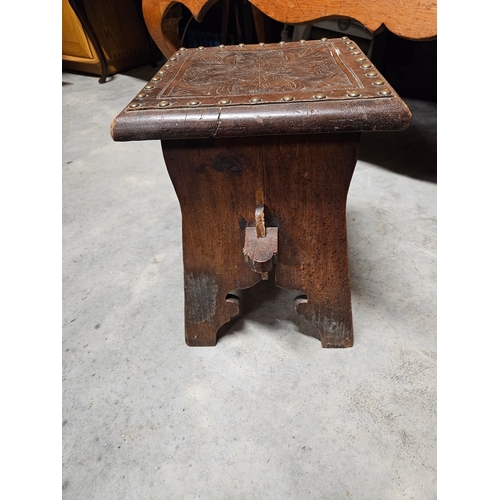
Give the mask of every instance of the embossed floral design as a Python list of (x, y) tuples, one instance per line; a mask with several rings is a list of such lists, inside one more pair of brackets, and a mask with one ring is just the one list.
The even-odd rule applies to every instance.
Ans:
[(223, 50), (219, 52), (201, 53), (192, 61), (179, 79), (166, 93), (171, 97), (192, 96), (226, 96), (276, 94), (309, 90), (313, 92), (352, 87), (352, 83), (338, 65), (327, 47), (320, 49), (303, 47), (291, 49), (251, 50)]

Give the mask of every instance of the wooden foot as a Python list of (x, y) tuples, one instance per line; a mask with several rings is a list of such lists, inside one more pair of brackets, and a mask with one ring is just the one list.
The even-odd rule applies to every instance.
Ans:
[(215, 346), (217, 342), (217, 333), (220, 327), (239, 313), (240, 307), (239, 298), (227, 294), (220, 286), (220, 282), (215, 275), (188, 273), (185, 277), (185, 341), (188, 346)]

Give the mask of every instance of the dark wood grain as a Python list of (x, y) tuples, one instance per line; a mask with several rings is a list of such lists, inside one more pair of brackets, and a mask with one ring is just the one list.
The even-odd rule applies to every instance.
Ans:
[(326, 134), (310, 136), (288, 136), (267, 139), (264, 144), (263, 158), (266, 165), (265, 178), (266, 208), (274, 217), (279, 229), (279, 250), (275, 273), (276, 286), (303, 291), (304, 295), (296, 302), (296, 310), (314, 325), (320, 332), (322, 347), (349, 347), (353, 345), (353, 335), (345, 211), (348, 189), (357, 159), (360, 133), (345, 134)]
[[(300, 290), (304, 296), (297, 301), (296, 309), (319, 330), (323, 347), (348, 347), (353, 345), (353, 335), (345, 218), (345, 207), (348, 188), (357, 158), (360, 134), (326, 134), (307, 136), (287, 136), (189, 141), (162, 141), (165, 161), (180, 202), (182, 218), (185, 289), (185, 334), (188, 345), (208, 346), (217, 343), (217, 330), (239, 312), (236, 304), (225, 299), (231, 290), (248, 288), (261, 280), (261, 273), (271, 270), (264, 264), (259, 265), (257, 255), (268, 254), (270, 263), (275, 247), (266, 248), (266, 238), (257, 238), (257, 226), (262, 213), (259, 204), (264, 201), (267, 232), (272, 227), (279, 238), (275, 280), (278, 287)], [(264, 242), (260, 252), (252, 247), (252, 261), (249, 266), (245, 234), (251, 226), (256, 239)]]
[(243, 258), (245, 227), (255, 224), (255, 206), (261, 202), (263, 175), (260, 148), (255, 148), (255, 138), (242, 138), (237, 141), (210, 140), (184, 141), (162, 141), (163, 152), (167, 168), (178, 196), (182, 214), (183, 254), (185, 285), (185, 335), (187, 344), (193, 346), (209, 346), (217, 344), (217, 330), (239, 312), (234, 300), (226, 301), (227, 294), (233, 290), (248, 288), (260, 281), (261, 275), (252, 271)]

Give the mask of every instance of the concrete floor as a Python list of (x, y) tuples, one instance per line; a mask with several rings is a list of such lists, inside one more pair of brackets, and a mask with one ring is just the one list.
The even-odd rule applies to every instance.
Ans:
[(63, 498), (68, 500), (239, 499), (436, 499), (436, 104), (406, 99), (415, 117), (408, 132), (366, 134), (350, 190), (347, 209), (355, 343), (353, 349), (323, 350), (310, 326), (292, 311), (294, 292), (280, 291), (265, 282), (248, 292), (247, 310), (214, 348), (189, 348), (184, 344), (181, 222), (178, 202), (164, 166), (158, 142), (113, 143), (108, 125), (158, 68), (143, 67), (99, 85), (96, 77), (63, 73), (63, 471)]

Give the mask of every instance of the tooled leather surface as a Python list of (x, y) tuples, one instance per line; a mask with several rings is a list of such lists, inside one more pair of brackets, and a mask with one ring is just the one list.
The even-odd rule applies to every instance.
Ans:
[(178, 80), (174, 80), (162, 93), (165, 98), (190, 96), (204, 99), (203, 104), (215, 104), (217, 98), (230, 97), (241, 97), (246, 101), (253, 96), (263, 96), (276, 100), (279, 94), (302, 95), (309, 97), (316, 92), (351, 88), (358, 82), (353, 82), (344, 65), (328, 45), (302, 47), (298, 45), (287, 49), (275, 48), (264, 50), (253, 50), (252, 48), (226, 49), (189, 52), (181, 63), (189, 67), (180, 69)]
[(241, 46), (226, 46), (178, 50), (117, 118), (111, 127), (114, 140), (141, 140), (145, 139), (219, 136), (254, 135), (273, 133), (283, 134), (316, 131), (368, 130), (405, 128), (409, 123), (410, 115), (407, 107), (354, 42), (346, 38), (329, 40)]

